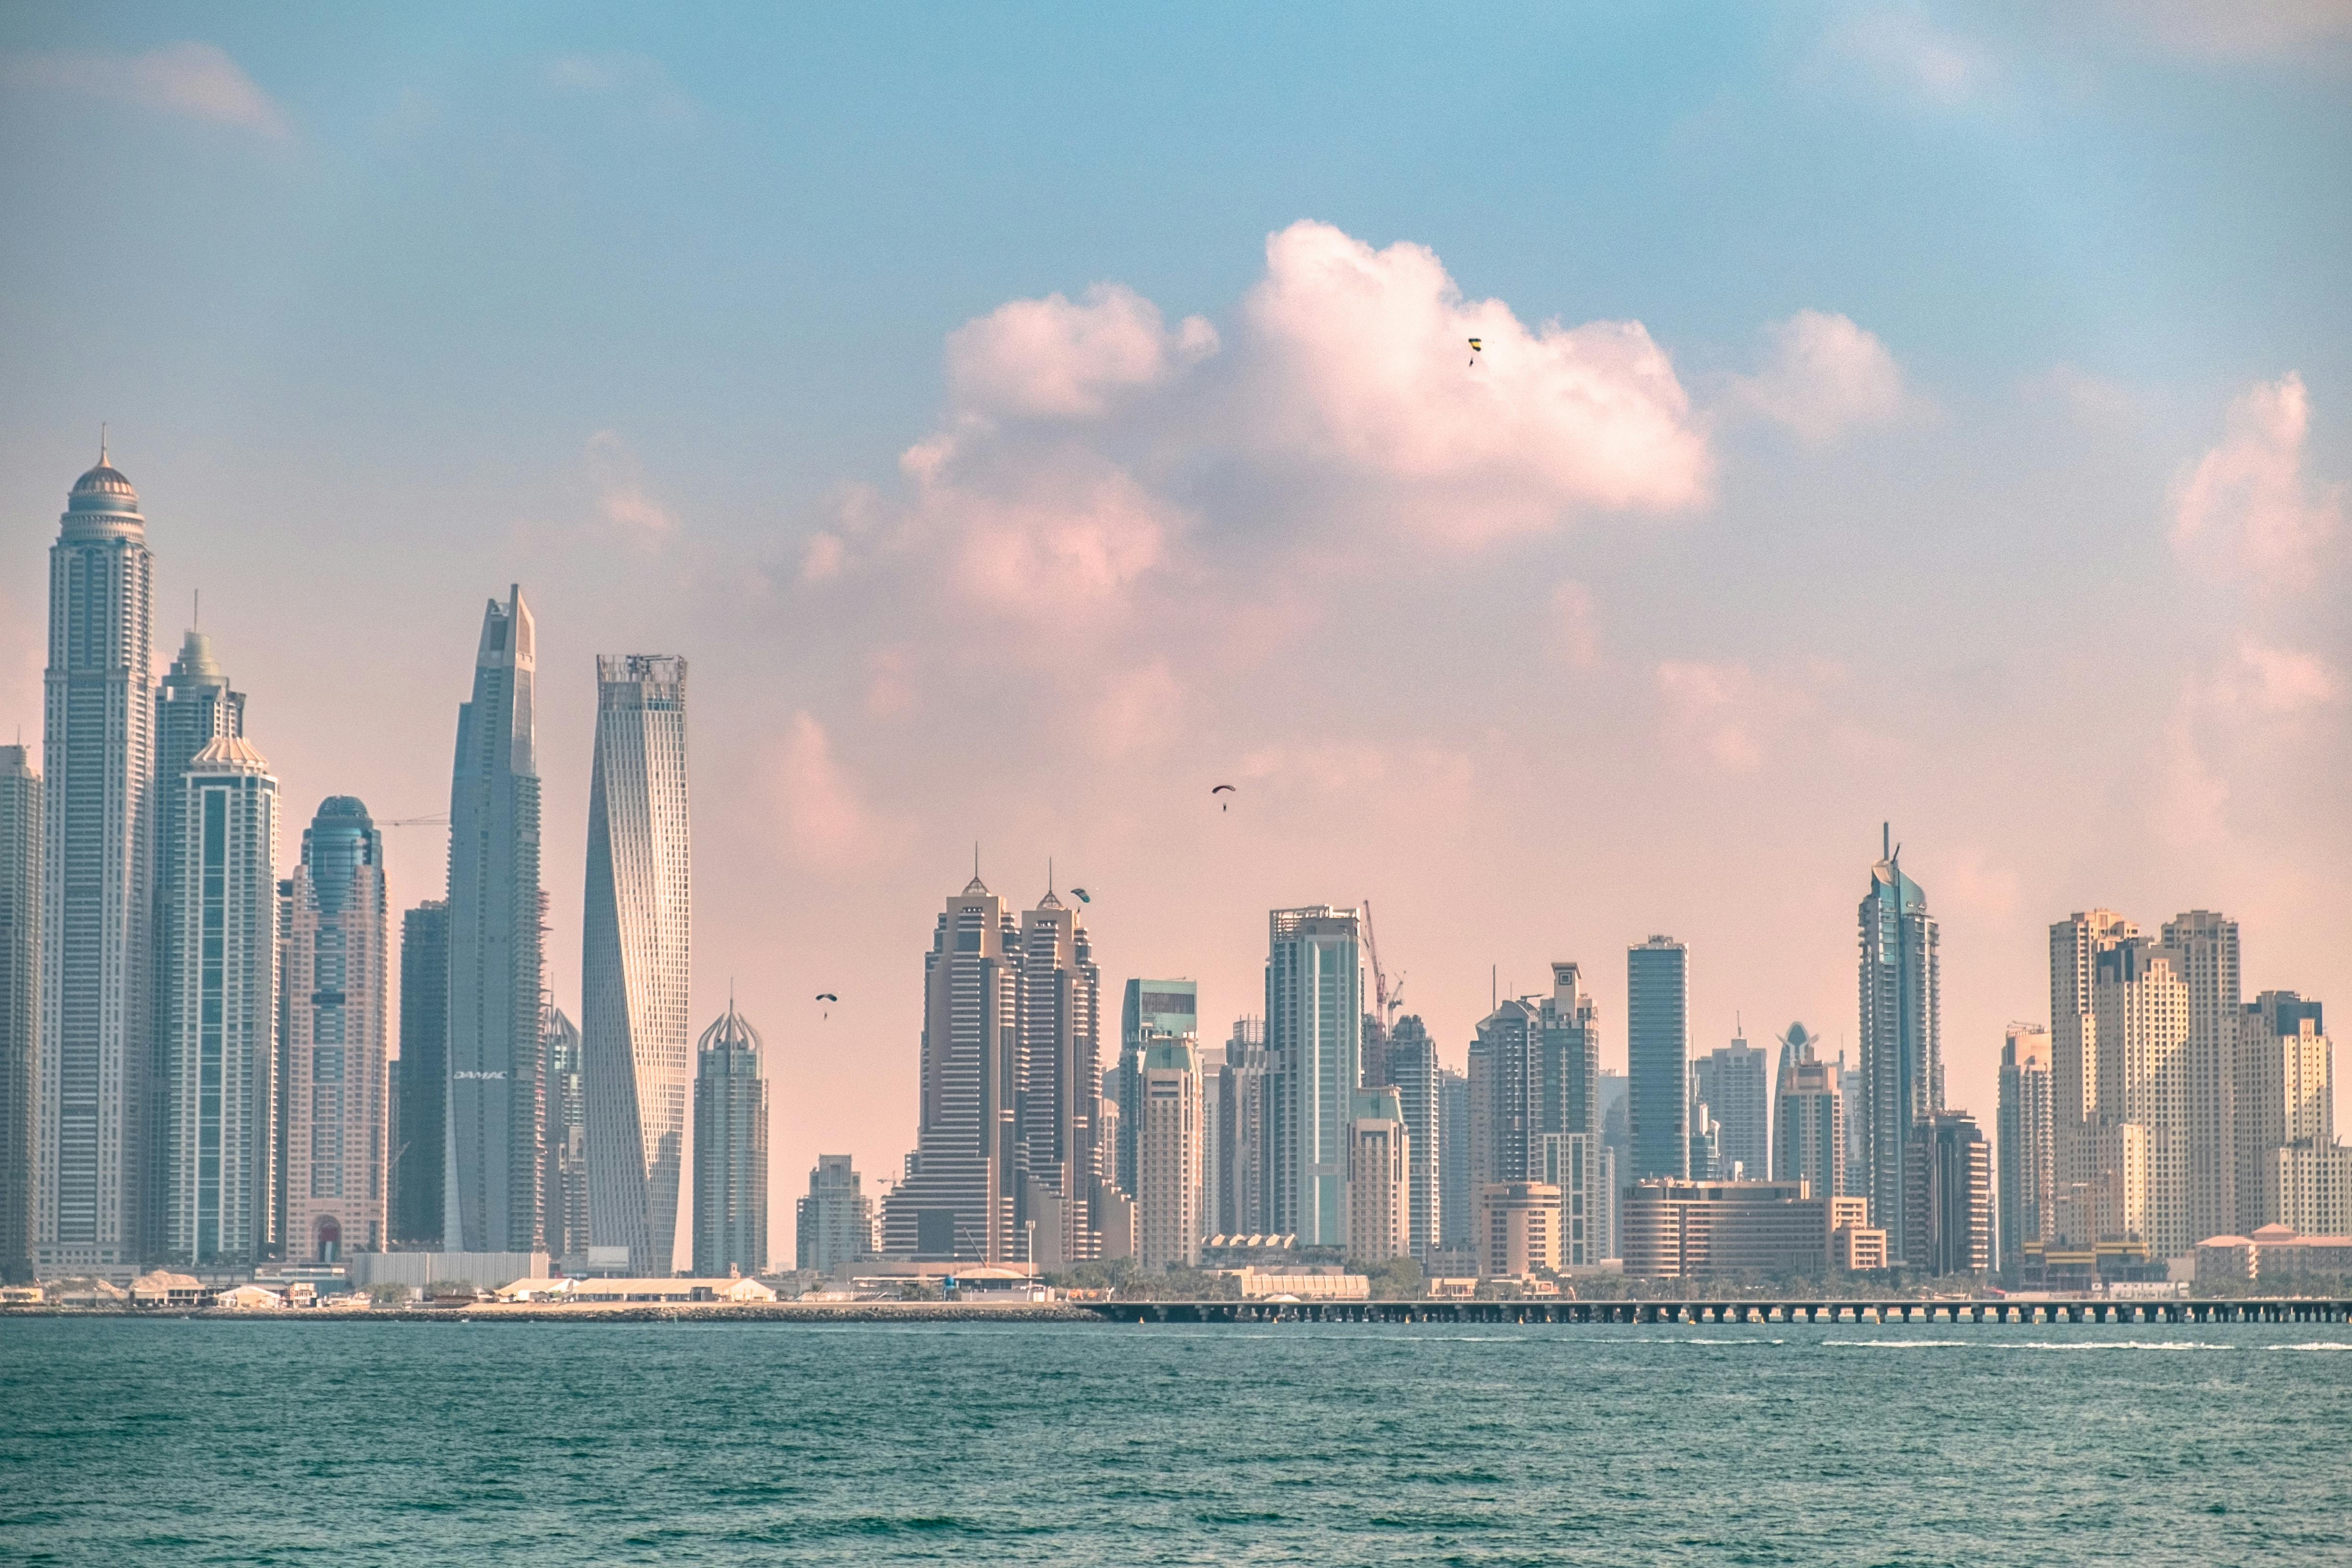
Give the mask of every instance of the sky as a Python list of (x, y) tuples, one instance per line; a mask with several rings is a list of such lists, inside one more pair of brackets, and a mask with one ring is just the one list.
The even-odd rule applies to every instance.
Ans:
[[(1208, 1032), (1259, 1008), (1268, 908), (1370, 901), (1384, 966), (1457, 1066), (1488, 1003), (1580, 962), (1622, 1066), (1625, 946), (1665, 931), (1691, 945), (1695, 1048), (1806, 1026), (1853, 1048), (1857, 907), (1886, 822), (1940, 921), (1947, 1099), (1990, 1121), (2003, 1025), (2047, 1017), (2047, 924), (2101, 904), (2154, 926), (2192, 907), (2242, 921), (2246, 994), (2277, 986), (2352, 1007), (2352, 644), (2346, 518), (2352, 471), (2352, 3), (2110, 0), (2105, 4), (1457, 6), (871, 7), (11, 5), (0, 32), (0, 723), (38, 736), (47, 546), (102, 421), (150, 519), (161, 668), (203, 592), (203, 622), (283, 785), (282, 862), (322, 795), (357, 794), (383, 819), (440, 814), (484, 602), (518, 581), (537, 613), (551, 982), (575, 1017), (595, 653), (673, 652), (690, 660), (698, 1026), (735, 998), (767, 1040), (776, 1246), (820, 1150), (889, 1178), (913, 1140), (922, 963), (938, 910), (972, 869), (1024, 908), (1047, 884), (1083, 885), (1109, 1012), (1127, 976), (1195, 976)], [(441, 891), (446, 835), (388, 830), (395, 904)]]

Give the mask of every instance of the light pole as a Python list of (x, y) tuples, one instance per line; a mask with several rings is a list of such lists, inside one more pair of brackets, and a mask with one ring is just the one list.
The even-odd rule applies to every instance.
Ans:
[(1034, 1249), (1035, 1221), (1031, 1219), (1024, 1222), (1024, 1260), (1028, 1269), (1029, 1279), (1034, 1288), (1036, 1277), (1034, 1258)]

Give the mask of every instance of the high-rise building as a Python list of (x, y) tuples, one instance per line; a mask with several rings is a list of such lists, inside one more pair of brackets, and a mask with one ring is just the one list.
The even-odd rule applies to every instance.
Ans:
[(1269, 1141), (1268, 1072), (1262, 1019), (1245, 1017), (1236, 1021), (1225, 1047), (1217, 1098), (1218, 1131), (1214, 1142), (1222, 1171), (1217, 1184), (1219, 1206), (1211, 1228), (1228, 1237), (1263, 1234), (1269, 1228), (1267, 1190), (1271, 1168)]
[(1627, 1184), (1655, 1178), (1683, 1179), (1689, 1174), (1688, 1110), (1688, 955), (1685, 946), (1669, 936), (1654, 935), (1628, 952), (1629, 1131), (1632, 1164), (1620, 1177)]
[(598, 698), (583, 921), (582, 1047), (585, 1087), (592, 1245), (628, 1248), (633, 1270), (664, 1275), (677, 1267), (691, 1074), (688, 1043), (691, 893), (687, 727), (687, 663), (682, 658), (631, 655), (597, 658)]
[[(1787, 1031), (1779, 1037), (1780, 1047), (1774, 1074), (1772, 1093), (1775, 1108), (1775, 1132), (1777, 1137), (1777, 1107), (1780, 1091), (1799, 1061), (1816, 1058), (1822, 1042), (1801, 1021), (1792, 1023)], [(1780, 1170), (1777, 1144), (1773, 1154), (1775, 1173)]]
[(2000, 1065), (1997, 1133), (1998, 1258), (2004, 1274), (2013, 1273), (2022, 1261), (2024, 1243), (2046, 1240), (2055, 1192), (2055, 1152), (2053, 1113), (2050, 1034), (2039, 1026), (2013, 1022), (2006, 1032)]
[(2189, 992), (2189, 1031), (2182, 1062), (2184, 1125), (2181, 1161), (2187, 1242), (2229, 1231), (2237, 1217), (2231, 1102), (2234, 1088), (2231, 1054), (2242, 1005), (2238, 922), (2212, 910), (2185, 911), (2164, 924), (2160, 934)]
[(2056, 1172), (2047, 1238), (2087, 1247), (2099, 1241), (2092, 1194), (2111, 1185), (2112, 1166), (2103, 1166), (2097, 1152), (2102, 1142), (2115, 1147), (2116, 1139), (2102, 1140), (2097, 1024), (2093, 1003), (2098, 955), (2138, 935), (2137, 927), (2112, 910), (2094, 909), (2053, 923), (2050, 930), (2051, 1043), (2053, 1141)]
[(140, 1259), (152, 1037), (151, 861), (154, 716), (151, 671), (152, 563), (135, 490), (101, 448), (100, 462), (74, 483), (51, 555), (47, 661), (45, 674), (42, 1016), (34, 1068), (33, 1267), (43, 1277), (134, 1271)]
[(31, 1175), (34, 1156), (33, 1066), (40, 1018), (43, 783), (26, 745), (0, 746), (0, 1283), (18, 1283), (30, 1278)]
[(1811, 1040), (1802, 1041), (1801, 1055), (1781, 1073), (1778, 1100), (1775, 1181), (1805, 1181), (1817, 1196), (1843, 1195), (1845, 1170), (1843, 1118), (1836, 1067), (1813, 1056)]
[[(2299, 1231), (2330, 1234), (2326, 1228), (2286, 1216), (2298, 1206), (2290, 1202), (2301, 1167), (2324, 1168), (2336, 1143), (2332, 1042), (2325, 1032), (2322, 1004), (2286, 991), (2269, 991), (2242, 1006), (2236, 1026), (2232, 1114), (2238, 1235), (2250, 1237), (2264, 1225), (2287, 1224)], [(2312, 1208), (2326, 1205), (2304, 1205), (2301, 1211), (2306, 1220)], [(2293, 1152), (2309, 1152), (2299, 1161)]]
[(876, 1252), (873, 1201), (863, 1193), (861, 1178), (849, 1155), (821, 1154), (810, 1173), (808, 1193), (796, 1205), (796, 1267), (801, 1269), (828, 1272)]
[(730, 1003), (729, 1011), (703, 1031), (697, 1047), (698, 1070), (694, 1080), (693, 1226), (692, 1263), (697, 1277), (712, 1278), (733, 1272), (754, 1276), (766, 1270), (768, 1262), (768, 1095), (761, 1069), (761, 1038)]
[[(155, 689), (154, 751), (155, 759), (152, 973), (156, 989), (146, 1125), (159, 1129), (168, 1126), (170, 977), (177, 972), (174, 950), (185, 833), (184, 796), (176, 784), (195, 757), (214, 738), (244, 736), (245, 696), (234, 690), (214, 657), (209, 637), (193, 628), (186, 633), (182, 651)], [(146, 1229), (142, 1251), (152, 1258), (166, 1253), (163, 1229), (168, 1207), (168, 1137), (147, 1138), (142, 1204)]]
[(1199, 1034), (1197, 982), (1130, 978), (1125, 984), (1122, 1005), (1120, 1046), (1115, 1079), (1121, 1132), (1117, 1143), (1115, 1171), (1106, 1172), (1129, 1194), (1136, 1193), (1136, 1138), (1139, 1129), (1141, 1057), (1150, 1038), (1178, 1038)]
[[(2118, 1137), (2145, 1143), (2146, 1180), (2123, 1191), (2124, 1214), (2109, 1213), (2099, 1221), (2101, 1237), (2120, 1236), (2146, 1241), (2158, 1258), (2183, 1257), (2199, 1237), (2189, 1235), (2187, 1077), (2191, 1001), (2176, 951), (2146, 938), (2131, 938), (2107, 948), (2097, 954), (2093, 988), (2098, 1116), (2095, 1125), (2111, 1149)], [(2114, 1191), (2115, 1157), (2102, 1157), (2099, 1188)], [(2136, 1128), (2137, 1137), (2117, 1131)]]
[(333, 1263), (348, 1250), (383, 1251), (388, 1226), (386, 1150), (388, 1078), (386, 1055), (388, 923), (382, 837), (359, 799), (335, 795), (323, 801), (303, 837), (301, 859), (290, 879), (289, 926), (279, 969), (286, 994), (285, 1184), (285, 1256), (291, 1261)]
[(1905, 1227), (1910, 1249), (1902, 1255), (1906, 1265), (1937, 1278), (1958, 1274), (1982, 1274), (1992, 1267), (1991, 1153), (1973, 1119), (1962, 1111), (1938, 1110), (1923, 1119), (1906, 1145)]
[[(1199, 1219), (1204, 1233), (1217, 1228), (1223, 1207), (1223, 1163), (1221, 1151), (1223, 1072), (1227, 1045), (1201, 1042), (1196, 1045), (1202, 1077), (1202, 1182)], [(1108, 1163), (1114, 1142), (1103, 1139), (1098, 1127), (1097, 1136), (1099, 1157)]]
[(1408, 1255), (1410, 1208), (1410, 1133), (1402, 1115), (1399, 1090), (1391, 1084), (1355, 1091), (1349, 1152), (1349, 1253), (1359, 1261), (1376, 1263)]
[(1844, 1129), (1844, 1182), (1842, 1194), (1867, 1199), (1870, 1184), (1866, 1145), (1862, 1124), (1867, 1098), (1860, 1068), (1849, 1065), (1844, 1050), (1841, 1049), (1834, 1067), (1841, 1107), (1841, 1120)]
[(546, 1232), (549, 1250), (558, 1258), (584, 1256), (591, 1244), (584, 1053), (580, 1030), (561, 1009), (550, 1005), (543, 1048), (547, 1077)]
[(220, 735), (199, 751), (171, 786), (180, 796), (182, 864), (174, 871), (173, 968), (166, 977), (165, 1204), (163, 1247), (171, 1260), (207, 1270), (248, 1268), (267, 1256), (278, 1238), (280, 1086), (278, 882), (275, 874), (277, 783), (260, 754), (243, 739)]
[(1538, 1003), (1545, 1132), (1598, 1136), (1601, 1128), (1598, 1004), (1581, 986), (1580, 964), (1568, 961), (1552, 962), (1553, 990)]
[(1360, 955), (1360, 921), (1358, 910), (1316, 906), (1270, 911), (1265, 1015), (1269, 1064), (1276, 1080), (1272, 1226), (1307, 1247), (1347, 1247), (1345, 1179), (1354, 1092), (1360, 1085), (1362, 987)]
[(1761, 1180), (1769, 1173), (1771, 1111), (1766, 1053), (1738, 1036), (1727, 1045), (1696, 1058), (1693, 1067), (1699, 1099), (1706, 1102), (1719, 1129), (1717, 1156), (1724, 1179)]
[(1088, 933), (1076, 908), (1064, 904), (1051, 888), (1023, 918), (1018, 952), (1018, 1077), (1015, 1081), (1014, 1221), (1024, 1263), (1053, 1271), (1101, 1256), (1095, 1215), (1106, 1199), (1096, 1189), (1106, 1184), (1105, 1152), (1100, 1147), (1100, 982)]
[(991, 892), (976, 873), (961, 892), (947, 900), (925, 960), (925, 1000), (917, 1146), (908, 1156), (905, 1176), (884, 1201), (885, 1252), (913, 1258), (1012, 1264), (1023, 1258), (1013, 1224), (1017, 1179), (1018, 1108), (1015, 1097), (1021, 1078), (1018, 969), (1020, 931), (1007, 900)]
[(1938, 929), (1921, 889), (1902, 870), (1890, 831), (1883, 830), (1883, 858), (1872, 867), (1869, 889), (1859, 908), (1860, 947), (1859, 999), (1864, 1089), (1863, 1131), (1871, 1213), (1888, 1232), (1889, 1251), (1896, 1257), (1911, 1256), (1904, 1196), (1908, 1147), (1916, 1125), (1942, 1108)]
[(1201, 1082), (1196, 1047), (1191, 1038), (1153, 1037), (1144, 1049), (1140, 1064), (1136, 1135), (1138, 1190), (1134, 1193), (1137, 1262), (1148, 1271), (1174, 1266), (1196, 1267), (1200, 1258)]
[(443, 1236), (447, 1138), (446, 1117), (449, 978), (448, 908), (446, 900), (433, 899), (405, 911), (401, 932), (400, 1050), (395, 1077), (399, 1136), (394, 1159), (391, 1235), (395, 1247), (437, 1251)]
[(1495, 1183), (1540, 1181), (1540, 1139), (1547, 1127), (1539, 1010), (1523, 998), (1503, 999), (1477, 1026), (1467, 1054), (1470, 1108), (1471, 1181), (1479, 1187)]
[(541, 1057), (541, 789), (535, 750), (535, 626), (517, 584), (505, 604), (491, 600), (485, 610), (470, 700), (460, 707), (453, 775), (447, 905), (449, 986), (443, 1234), (446, 1246), (467, 1252), (531, 1252), (543, 1247), (542, 1182), (544, 1069)]
[(1399, 1096), (1399, 1109), (1407, 1131), (1408, 1193), (1407, 1252), (1426, 1268), (1443, 1237), (1441, 1158), (1441, 1068), (1434, 1043), (1418, 1015), (1398, 1016), (1388, 1034), (1389, 1073)]
[(1692, 1181), (1709, 1182), (1731, 1179), (1731, 1173), (1720, 1158), (1720, 1128), (1706, 1102), (1693, 1092), (1689, 1116), (1689, 1162)]
[(1479, 1245), (1479, 1219), (1475, 1211), (1471, 1148), (1472, 1100), (1467, 1075), (1441, 1066), (1438, 1069), (1438, 1111), (1439, 1142), (1437, 1158), (1440, 1194), (1438, 1208), (1438, 1246), (1442, 1250), (1457, 1254), (1473, 1252)]

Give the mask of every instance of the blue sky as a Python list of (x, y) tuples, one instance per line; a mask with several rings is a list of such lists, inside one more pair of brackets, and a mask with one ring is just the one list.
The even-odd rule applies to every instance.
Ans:
[[(37, 727), (43, 549), (102, 418), (152, 519), (167, 655), (193, 587), (288, 790), (289, 833), (329, 792), (404, 816), (439, 808), (480, 601), (518, 577), (540, 607), (558, 998), (572, 1005), (593, 651), (681, 651), (697, 679), (698, 1014), (715, 1012), (730, 975), (776, 1048), (780, 1189), (823, 1143), (884, 1174), (910, 1138), (919, 949), (975, 836), (1024, 899), (1049, 853), (1108, 896), (1091, 912), (1108, 973), (1197, 973), (1213, 1016), (1252, 1012), (1267, 905), (1373, 898), (1410, 999), (1458, 1057), (1496, 963), (1531, 986), (1550, 957), (1580, 958), (1622, 1024), (1622, 945), (1666, 929), (1694, 942), (1699, 1046), (1801, 1016), (1832, 1040), (1852, 1028), (1852, 918), (1885, 816), (1944, 916), (1952, 1097), (1989, 1115), (2000, 1024), (2045, 1010), (2042, 928), (2072, 909), (2110, 902), (2148, 924), (2203, 904), (2247, 921), (2248, 984), (2352, 996), (2344, 481), (2352, 477), (2352, 12), (2337, 0), (2111, 5), (1359, 8), (809, 9), (13, 6), (0, 31), (0, 486), (16, 566), (0, 574), (0, 720)], [(1640, 434), (1544, 414), (1598, 350), (1544, 348), (1542, 322), (1638, 322), (1673, 382)], [(1475, 410), (1391, 341), (1488, 300), (1526, 331), (1493, 345)], [(430, 893), (439, 848), (400, 840), (397, 895)], [(1212, 773), (1255, 797), (1239, 824), (1195, 810)], [(822, 988), (845, 998), (820, 1030), (800, 999)], [(1597, 371), (1603, 404), (1649, 384)], [(1328, 265), (1370, 292), (1317, 294)]]

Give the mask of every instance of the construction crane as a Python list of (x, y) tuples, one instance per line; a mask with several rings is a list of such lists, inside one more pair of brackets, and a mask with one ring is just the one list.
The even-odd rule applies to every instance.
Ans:
[(1395, 1014), (1402, 1005), (1402, 974), (1393, 993), (1379, 957), (1370, 901), (1367, 898), (1363, 902), (1365, 944), (1374, 980), (1377, 1017), (1385, 1035), (1392, 1028)]
[(446, 826), (449, 825), (449, 819), (446, 814), (435, 816), (378, 821), (373, 825), (379, 828), (401, 827), (414, 826)]

